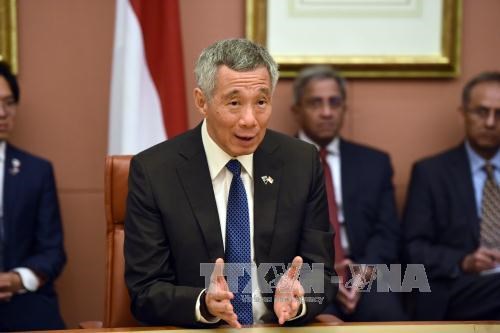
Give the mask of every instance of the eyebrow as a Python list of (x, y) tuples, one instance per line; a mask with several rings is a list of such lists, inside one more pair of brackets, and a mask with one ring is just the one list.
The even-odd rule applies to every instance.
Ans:
[(481, 108), (489, 110), (499, 111), (500, 109), (500, 107), (490, 107), (486, 105), (482, 104), (480, 104), (475, 107), (472, 108)]
[(267, 95), (270, 95), (271, 90), (268, 88), (261, 88), (260, 87), (259, 92), (263, 93)]
[(234, 89), (232, 90), (226, 94), (223, 95), (223, 97), (231, 97), (235, 95), (239, 95), (240, 91), (239, 89)]

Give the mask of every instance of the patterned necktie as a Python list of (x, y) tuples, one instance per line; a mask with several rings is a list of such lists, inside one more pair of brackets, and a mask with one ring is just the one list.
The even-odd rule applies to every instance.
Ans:
[(493, 249), (500, 249), (500, 188), (496, 183), (494, 177), (494, 168), (490, 163), (486, 163), (484, 167), (487, 177), (483, 188), (482, 207), (482, 213), (481, 230), (480, 234), (481, 238), (481, 245)]
[[(253, 324), (253, 318), (251, 296), (251, 255), (250, 224), (247, 198), (244, 186), (241, 177), (241, 163), (237, 160), (232, 160), (227, 163), (226, 167), (233, 175), (228, 198), (226, 224), (226, 252), (225, 254), (227, 263), (240, 263), (236, 268), (234, 265), (226, 265), (226, 273), (228, 277), (229, 288), (233, 292), (234, 296), (232, 303), (239, 322), (244, 325), (249, 325)], [(239, 279), (231, 279), (231, 276), (239, 276)], [(241, 271), (244, 267), (244, 273)]]
[[(327, 161), (327, 151), (324, 147), (320, 149), (320, 157), (324, 172), (325, 186), (327, 194), (330, 223), (335, 232), (335, 236), (333, 241), (334, 245), (335, 253), (335, 263), (339, 263), (345, 259), (345, 255), (343, 249), (341, 245), (340, 234), (340, 224), (338, 218), (337, 208), (333, 183), (334, 185), (330, 167)], [(342, 279), (345, 284), (346, 280), (347, 273), (345, 269), (338, 269), (337, 273)]]

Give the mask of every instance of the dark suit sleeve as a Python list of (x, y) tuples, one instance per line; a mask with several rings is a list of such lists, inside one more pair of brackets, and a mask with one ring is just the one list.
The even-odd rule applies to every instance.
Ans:
[[(300, 274), (302, 279), (311, 279), (322, 278), (323, 288), (323, 292), (321, 289), (305, 290), (306, 303), (307, 309), (305, 316), (293, 321), (289, 322), (290, 325), (300, 325), (312, 321), (314, 317), (322, 312), (326, 305), (330, 303), (334, 298), (338, 288), (337, 284), (332, 283), (332, 276), (335, 276), (333, 265), (334, 252), (332, 240), (333, 235), (329, 230), (328, 205), (325, 190), (323, 173), (317, 151), (312, 145), (309, 157), (312, 166), (311, 171), (312, 182), (305, 211), (298, 255), (302, 256), (305, 264), (311, 265), (315, 263), (324, 264), (324, 271), (318, 276), (314, 273), (308, 276), (305, 272)], [(308, 282), (303, 281), (302, 285), (307, 288)]]
[(460, 260), (465, 254), (464, 250), (444, 245), (439, 242), (439, 235), (437, 234), (438, 222), (437, 220), (438, 216), (436, 195), (439, 195), (436, 188), (441, 183), (435, 179), (430, 165), (420, 164), (416, 164), (413, 169), (408, 193), (407, 202), (404, 214), (404, 220), (403, 227), (404, 231), (405, 249), (408, 263), (419, 264), (424, 264), (427, 272), (432, 278), (452, 277), (457, 274), (458, 264)]
[(378, 168), (376, 175), (379, 175), (376, 180), (377, 184), (376, 200), (376, 204), (373, 210), (372, 218), (370, 222), (371, 226), (371, 234), (365, 247), (364, 257), (358, 259), (359, 263), (366, 264), (386, 264), (399, 262), (400, 245), (400, 226), (395, 201), (394, 189), (392, 181), (393, 172), (389, 157), (385, 153), (376, 165), (372, 165), (371, 168)]
[(195, 306), (196, 300), (202, 289), (192, 287), (176, 285), (176, 278), (171, 250), (163, 225), (161, 212), (158, 210), (151, 183), (146, 170), (135, 157), (131, 163), (129, 178), (129, 188), (125, 226), (125, 241), (124, 245), (125, 267), (125, 278), (131, 298), (131, 310), (138, 320), (149, 325), (163, 325), (167, 323), (171, 325), (192, 326), (196, 325), (195, 312)]
[(48, 163), (43, 163), (42, 180), (39, 194), (36, 215), (37, 221), (36, 225), (35, 238), (30, 252), (33, 253), (20, 263), (20, 267), (25, 267), (29, 268), (50, 282), (56, 278), (61, 272), (66, 260), (63, 244), (63, 234), (59, 207), (55, 182), (52, 166)]

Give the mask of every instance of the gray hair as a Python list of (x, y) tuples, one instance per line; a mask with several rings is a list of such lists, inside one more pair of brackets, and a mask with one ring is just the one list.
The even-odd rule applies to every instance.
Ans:
[(470, 101), (470, 96), (472, 91), (474, 87), (481, 83), (487, 82), (491, 82), (495, 83), (500, 84), (500, 72), (496, 71), (486, 71), (488, 72), (483, 72), (474, 77), (467, 82), (463, 89), (462, 94), (462, 105), (465, 109), (467, 107)]
[(272, 86), (273, 92), (279, 77), (278, 66), (274, 60), (265, 48), (246, 39), (227, 39), (219, 41), (204, 49), (199, 57), (195, 67), (195, 73), (197, 84), (202, 91), (206, 94), (209, 100), (212, 98), (216, 83), (216, 76), (219, 66), (226, 66), (232, 70), (240, 72), (251, 71), (264, 66), (268, 71)]
[(307, 67), (300, 71), (294, 82), (293, 86), (294, 100), (294, 105), (299, 105), (304, 94), (304, 91), (306, 87), (311, 81), (316, 80), (330, 79), (334, 80), (338, 84), (342, 100), (346, 100), (346, 82), (344, 78), (336, 71), (332, 68), (328, 66), (322, 65)]

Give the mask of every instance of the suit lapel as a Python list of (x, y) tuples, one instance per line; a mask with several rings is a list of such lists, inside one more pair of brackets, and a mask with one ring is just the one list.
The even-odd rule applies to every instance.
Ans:
[[(254, 243), (256, 262), (260, 262), (265, 259), (270, 250), (274, 230), (276, 221), (276, 212), (278, 201), (278, 196), (281, 180), (281, 175), (283, 163), (274, 153), (279, 149), (278, 144), (271, 139), (267, 134), (264, 140), (254, 154), (254, 176)], [(264, 181), (262, 177), (272, 177), (272, 183)]]
[(356, 208), (358, 188), (358, 176), (356, 157), (351, 151), (349, 144), (342, 139), (341, 138), (339, 147), (340, 153), (341, 176), (342, 198), (342, 202), (344, 221), (349, 240), (351, 243), (353, 239), (353, 235), (355, 235), (356, 230), (352, 230), (356, 226), (348, 222), (354, 219), (352, 219)]
[(471, 224), (472, 236), (475, 240), (479, 239), (479, 222), (475, 196), (474, 194), (474, 190), (468, 158), (465, 150), (465, 146), (463, 144), (456, 148), (454, 153), (450, 159), (450, 174), (452, 178), (452, 182), (456, 185), (457, 193), (465, 209), (467, 219)]
[(180, 152), (181, 160), (177, 167), (178, 175), (200, 228), (210, 257), (213, 263), (219, 257), (224, 258), (224, 251), (220, 223), (208, 165), (201, 138), (201, 126), (198, 126), (193, 132), (187, 143), (182, 148)]
[(7, 143), (6, 150), (4, 168), (4, 177), (3, 208), (4, 230), (6, 240), (11, 239), (8, 233), (12, 232), (9, 222), (15, 220), (17, 209), (17, 202), (16, 198), (19, 198), (18, 193), (19, 190), (22, 186), (22, 179), (23, 181), (22, 172), (23, 167), (21, 163), (18, 167), (12, 167), (21, 162), (16, 153), (15, 149), (8, 144)]

